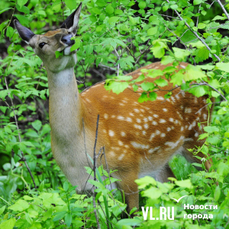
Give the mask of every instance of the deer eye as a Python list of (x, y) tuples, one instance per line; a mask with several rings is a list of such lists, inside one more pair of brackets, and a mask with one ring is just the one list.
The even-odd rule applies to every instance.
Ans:
[(40, 44), (39, 42), (39, 47), (42, 49), (44, 46), (45, 45), (48, 43), (42, 42)]

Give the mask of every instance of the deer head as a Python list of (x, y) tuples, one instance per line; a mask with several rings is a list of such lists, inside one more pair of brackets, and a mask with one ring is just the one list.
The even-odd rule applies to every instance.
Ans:
[[(44, 64), (47, 70), (53, 72), (59, 72), (64, 69), (74, 67), (77, 62), (76, 54), (75, 51), (71, 51), (71, 46), (75, 43), (72, 39), (76, 34), (77, 32), (80, 13), (82, 6), (82, 2), (78, 7), (62, 24), (59, 29), (45, 33), (44, 35), (38, 35), (34, 34), (31, 30), (21, 25), (17, 19), (14, 20), (14, 23), (17, 30), (22, 39), (33, 48), (35, 53), (40, 57)], [(62, 52), (63, 56), (56, 59), (56, 55), (55, 55), (56, 51)]]

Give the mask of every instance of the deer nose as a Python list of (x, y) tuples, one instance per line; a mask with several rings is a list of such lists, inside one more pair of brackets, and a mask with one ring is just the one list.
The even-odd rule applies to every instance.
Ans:
[(69, 46), (74, 44), (76, 42), (73, 40), (71, 40), (72, 36), (71, 34), (66, 34), (68, 35), (64, 35), (61, 39), (61, 41), (65, 44)]

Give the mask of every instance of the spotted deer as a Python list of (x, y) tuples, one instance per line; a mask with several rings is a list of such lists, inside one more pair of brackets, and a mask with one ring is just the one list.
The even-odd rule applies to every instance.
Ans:
[[(205, 96), (198, 98), (178, 88), (172, 90), (172, 96), (168, 99), (164, 98), (165, 94), (174, 87), (170, 84), (157, 92), (157, 100), (139, 103), (138, 99), (142, 92), (140, 89), (135, 93), (131, 86), (118, 95), (110, 91), (105, 90), (104, 86), (105, 82), (98, 83), (79, 94), (76, 79), (74, 73), (74, 67), (77, 62), (76, 52), (70, 50), (74, 42), (71, 38), (76, 35), (81, 8), (81, 3), (76, 10), (66, 19), (59, 29), (53, 31), (49, 31), (43, 35), (37, 35), (27, 28), (23, 26), (15, 19), (14, 24), (21, 38), (27, 42), (41, 59), (47, 71), (49, 90), (49, 116), (51, 128), (51, 145), (54, 158), (70, 182), (77, 187), (78, 193), (92, 188), (87, 182), (88, 178), (85, 168), (88, 164), (88, 154), (93, 159), (93, 149), (95, 141), (95, 134), (97, 115), (100, 114), (97, 143), (97, 153), (101, 147), (105, 147), (106, 162), (103, 156), (97, 163), (116, 171), (111, 175), (119, 179), (118, 187), (125, 192), (125, 199), (129, 210), (138, 206), (138, 187), (135, 180), (146, 175), (150, 175), (163, 182), (173, 174), (168, 165), (168, 161), (177, 153), (184, 155), (189, 161), (194, 162), (198, 160), (187, 149), (202, 145), (204, 141), (198, 141), (198, 137), (207, 121), (208, 115)], [(156, 62), (127, 74), (135, 79), (142, 74), (141, 69), (164, 69), (166, 66)], [(181, 63), (178, 68), (184, 68), (189, 64)], [(63, 52), (59, 57), (54, 56), (56, 51)], [(154, 81), (149, 76), (146, 81)], [(209, 160), (205, 166), (210, 167)]]

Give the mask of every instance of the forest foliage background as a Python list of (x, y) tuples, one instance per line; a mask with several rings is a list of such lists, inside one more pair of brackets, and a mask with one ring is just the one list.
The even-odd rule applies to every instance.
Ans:
[[(229, 162), (228, 158), (229, 140), (229, 62), (228, 55), (229, 1), (192, 0), (165, 1), (159, 0), (119, 0), (115, 1), (101, 0), (83, 0), (83, 8), (74, 47), (77, 51), (78, 63), (75, 69), (80, 91), (100, 80), (107, 80), (107, 88), (120, 94), (132, 81), (122, 76), (140, 67), (159, 60), (164, 64), (173, 63), (173, 67), (167, 68), (164, 72), (173, 83), (199, 97), (205, 94), (215, 98), (213, 116), (200, 138), (206, 138), (206, 143), (200, 149), (194, 149), (193, 153), (200, 151), (210, 156), (213, 162), (212, 168), (208, 173), (202, 164), (194, 164), (204, 170), (198, 171), (182, 157), (176, 157), (169, 163), (176, 176), (170, 183), (162, 184), (148, 177), (137, 180), (140, 189), (142, 206), (153, 206), (158, 216), (160, 207), (175, 207), (175, 220), (144, 220), (141, 211), (134, 217), (123, 219), (122, 214), (125, 208), (120, 195), (115, 195), (105, 188), (105, 183), (98, 178), (94, 200), (96, 209), (93, 204), (93, 198), (75, 194), (75, 188), (69, 184), (52, 157), (50, 142), (50, 128), (48, 118), (48, 100), (49, 96), (46, 72), (40, 59), (34, 55), (33, 50), (22, 41), (13, 26), (12, 19), (17, 18), (22, 24), (38, 34), (57, 28), (78, 5), (80, 1), (67, 0), (64, 2), (60, 0), (0, 0), (0, 46), (1, 52), (0, 83), (0, 228), (144, 228), (193, 228), (229, 228)], [(137, 86), (144, 90), (138, 101), (155, 100), (157, 88), (165, 83), (162, 79), (153, 85), (143, 84)], [(175, 74), (175, 67), (181, 61), (186, 61), (194, 65), (184, 74)], [(192, 206), (208, 206), (208, 208), (183, 209), (184, 204)], [(178, 204), (173, 200), (186, 195)], [(197, 83), (194, 87), (189, 84), (194, 79)], [(104, 173), (103, 168), (98, 168), (98, 174)], [(172, 94), (168, 93), (167, 98)]]

